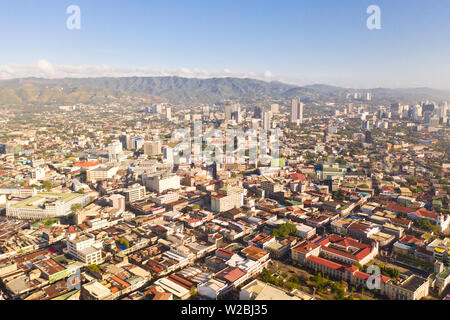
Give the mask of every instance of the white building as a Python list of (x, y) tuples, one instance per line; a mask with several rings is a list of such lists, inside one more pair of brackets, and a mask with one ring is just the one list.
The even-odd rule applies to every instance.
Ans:
[(145, 198), (145, 187), (139, 184), (135, 184), (131, 186), (123, 191), (127, 202), (134, 202), (142, 200)]
[(147, 176), (143, 173), (143, 181), (145, 186), (150, 190), (159, 193), (161, 193), (167, 190), (177, 190), (181, 188), (180, 181), (180, 177), (175, 174), (159, 174), (151, 176)]
[(69, 254), (88, 265), (95, 264), (100, 264), (102, 261), (102, 250), (94, 247), (95, 242), (95, 238), (92, 234), (84, 233), (82, 234), (73, 234), (69, 235), (67, 242), (67, 247)]

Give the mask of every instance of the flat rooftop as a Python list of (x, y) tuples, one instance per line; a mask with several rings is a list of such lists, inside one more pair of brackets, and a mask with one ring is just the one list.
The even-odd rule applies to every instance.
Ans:
[(414, 275), (409, 278), (403, 283), (402, 282), (401, 287), (407, 290), (411, 291), (415, 291), (428, 280)]

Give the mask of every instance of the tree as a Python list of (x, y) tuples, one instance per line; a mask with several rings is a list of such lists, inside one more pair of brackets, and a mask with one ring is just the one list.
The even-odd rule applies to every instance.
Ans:
[(44, 181), (42, 185), (44, 189), (48, 192), (52, 189), (52, 185), (51, 181), (47, 180), (45, 181)]
[(295, 235), (298, 231), (295, 225), (294, 225), (290, 223), (284, 223), (278, 228), (273, 231), (273, 235), (278, 238), (285, 238), (290, 235)]
[(125, 246), (127, 249), (130, 248), (130, 244), (128, 240), (122, 237), (123, 238), (119, 238), (117, 241), (120, 245)]
[(73, 204), (71, 207), (71, 211), (75, 214), (82, 210), (83, 206), (80, 204)]

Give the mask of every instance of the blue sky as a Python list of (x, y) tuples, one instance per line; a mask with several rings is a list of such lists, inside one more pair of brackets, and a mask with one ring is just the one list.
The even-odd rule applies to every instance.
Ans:
[[(265, 1), (261, 0), (130, 0), (126, 1), (86, 0), (3, 0), (0, 4), (0, 38), (2, 42), (0, 53), (0, 78), (27, 76), (59, 77), (66, 76), (128, 75), (162, 75), (171, 74), (185, 76), (248, 76), (265, 80), (278, 80), (299, 84), (324, 83), (357, 88), (380, 87), (416, 87), (423, 86), (450, 89), (450, 0), (427, 0), (290, 0)], [(81, 8), (81, 30), (68, 30), (66, 8), (73, 3)], [(367, 7), (373, 4), (381, 7), (381, 30), (367, 30)]]

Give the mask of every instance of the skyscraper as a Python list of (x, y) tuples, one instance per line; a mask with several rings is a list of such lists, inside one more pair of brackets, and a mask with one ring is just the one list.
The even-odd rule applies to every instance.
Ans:
[(263, 124), (262, 122), (263, 128), (264, 130), (269, 131), (271, 129), (272, 117), (272, 112), (270, 111), (266, 111), (264, 112), (263, 113)]
[(262, 115), (263, 109), (261, 107), (257, 106), (255, 106), (254, 109), (254, 116), (252, 116), (256, 119), (262, 119)]
[(299, 124), (303, 123), (303, 103), (299, 102), (299, 98), (295, 98), (293, 99), (292, 100), (290, 116), (290, 120), (292, 123), (296, 123)]

